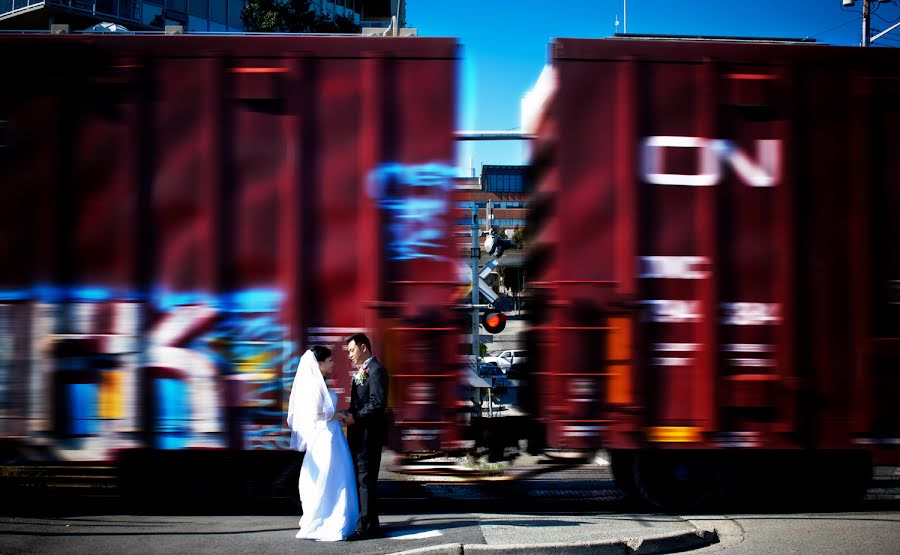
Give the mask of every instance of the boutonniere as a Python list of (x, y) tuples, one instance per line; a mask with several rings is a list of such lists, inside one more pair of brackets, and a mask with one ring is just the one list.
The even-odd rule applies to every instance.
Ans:
[(358, 371), (354, 374), (353, 378), (353, 382), (357, 385), (362, 385), (367, 380), (368, 376), (368, 370), (364, 367), (358, 369)]

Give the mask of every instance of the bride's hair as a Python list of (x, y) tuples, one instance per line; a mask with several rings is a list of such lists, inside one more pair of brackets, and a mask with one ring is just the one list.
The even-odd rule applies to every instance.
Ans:
[(332, 356), (332, 352), (329, 348), (317, 345), (312, 347), (308, 350), (312, 351), (318, 363), (319, 362), (323, 362)]

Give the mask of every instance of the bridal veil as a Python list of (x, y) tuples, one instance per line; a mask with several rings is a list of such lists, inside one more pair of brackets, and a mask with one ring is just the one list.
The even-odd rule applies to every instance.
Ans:
[(291, 430), (291, 448), (300, 451), (306, 451), (308, 445), (312, 443), (316, 435), (334, 415), (335, 407), (332, 397), (329, 393), (315, 356), (311, 350), (307, 350), (301, 358), (295, 375), (289, 401), (287, 423)]

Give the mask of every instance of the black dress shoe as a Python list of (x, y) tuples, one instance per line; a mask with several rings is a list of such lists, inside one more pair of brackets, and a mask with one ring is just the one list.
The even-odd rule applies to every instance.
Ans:
[(346, 538), (346, 541), (360, 541), (368, 539), (369, 535), (365, 531), (359, 530), (355, 530), (351, 535)]

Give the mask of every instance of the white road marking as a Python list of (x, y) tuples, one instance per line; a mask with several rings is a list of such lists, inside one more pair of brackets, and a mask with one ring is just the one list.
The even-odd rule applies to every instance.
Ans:
[(428, 538), (439, 537), (443, 535), (439, 530), (429, 530), (428, 531), (409, 533), (395, 532), (386, 534), (387, 537), (393, 540), (403, 540), (424, 539)]

